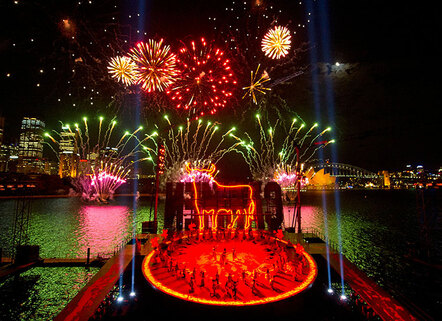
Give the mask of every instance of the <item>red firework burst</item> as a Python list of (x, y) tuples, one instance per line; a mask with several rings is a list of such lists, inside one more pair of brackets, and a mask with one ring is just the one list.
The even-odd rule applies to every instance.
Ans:
[(192, 41), (190, 46), (186, 46), (180, 49), (177, 60), (177, 65), (180, 70), (180, 78), (168, 88), (167, 92), (175, 104), (177, 109), (182, 109), (192, 111), (197, 117), (202, 116), (207, 113), (212, 114), (216, 113), (219, 109), (224, 108), (233, 95), (232, 93), (237, 83), (230, 65), (230, 61), (224, 55), (223, 51), (209, 44), (202, 38), (200, 42), (196, 43)]

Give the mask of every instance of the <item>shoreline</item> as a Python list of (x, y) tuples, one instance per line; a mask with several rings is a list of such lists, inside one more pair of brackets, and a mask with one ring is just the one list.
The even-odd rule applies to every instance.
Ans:
[[(27, 198), (77, 198), (81, 198), (80, 196), (74, 195), (65, 195), (59, 194), (61, 195), (26, 195)], [(147, 194), (138, 194), (140, 195), (134, 194), (117, 194), (113, 196), (116, 197), (137, 197), (135, 196), (142, 197), (146, 197), (146, 196), (150, 197), (154, 196), (150, 193), (145, 193)], [(9, 195), (5, 196), (0, 196), (0, 199), (14, 199), (23, 198), (23, 195)], [(165, 196), (165, 193), (159, 193), (159, 197), (161, 197)]]
[[(314, 189), (302, 190), (301, 193), (312, 192), (320, 192), (343, 191), (415, 191), (415, 189), (380, 189), (382, 188), (377, 189), (373, 188), (369, 189), (359, 188), (361, 189), (352, 188), (354, 189)], [(77, 195), (57, 194), (51, 194), (49, 195), (27, 195), (26, 198), (37, 198), (35, 199), (44, 198), (81, 198)], [(114, 197), (151, 197), (155, 195), (149, 193), (135, 194), (131, 193), (129, 194), (115, 194)], [(23, 198), (23, 195), (0, 195), (0, 199), (14, 199)], [(159, 197), (165, 197), (166, 193), (158, 193)]]

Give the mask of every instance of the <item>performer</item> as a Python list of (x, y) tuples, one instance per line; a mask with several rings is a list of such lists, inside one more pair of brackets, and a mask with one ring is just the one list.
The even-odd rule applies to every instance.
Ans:
[(215, 297), (216, 295), (217, 280), (216, 279), (212, 279), (212, 292), (210, 294), (211, 297)]
[(234, 282), (236, 281), (232, 281), (232, 285), (233, 299), (236, 300), (237, 298), (237, 282), (239, 281)]
[(186, 277), (186, 269), (185, 264), (182, 269), (182, 273), (181, 276), (184, 280)]
[(216, 246), (214, 246), (212, 252), (213, 259), (216, 261), (217, 256), (216, 255)]
[(256, 278), (254, 275), (252, 282), (252, 294), (256, 295)]
[(204, 287), (205, 283), (205, 276), (204, 271), (201, 271), (200, 276), (201, 276), (201, 280), (200, 287)]
[(246, 272), (244, 268), (242, 271), (242, 279), (245, 285), (248, 286), (246, 276)]
[(233, 296), (231, 289), (232, 285), (230, 278), (228, 278), (224, 286), (226, 292), (230, 297), (234, 297)]
[(225, 247), (221, 255), (221, 264), (224, 266), (226, 262), (226, 258), (227, 254), (226, 252), (226, 248)]
[(219, 274), (218, 269), (215, 276), (215, 280), (217, 284), (218, 286), (219, 284)]

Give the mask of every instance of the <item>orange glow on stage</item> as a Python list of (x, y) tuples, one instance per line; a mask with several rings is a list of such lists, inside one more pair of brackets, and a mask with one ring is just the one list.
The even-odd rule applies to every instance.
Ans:
[[(206, 236), (214, 231), (207, 230), (203, 233), (196, 231), (194, 236), (192, 232), (182, 237), (178, 244), (176, 238), (172, 241), (165, 242), (147, 255), (142, 264), (142, 270), (145, 277), (155, 288), (174, 297), (200, 304), (223, 306), (245, 306), (266, 304), (286, 299), (305, 290), (315, 281), (318, 271), (317, 266), (313, 258), (300, 247), (265, 233), (254, 230), (247, 231), (241, 230), (244, 236), (238, 235), (238, 230), (228, 230), (227, 233), (218, 231), (216, 239)], [(167, 256), (165, 246), (174, 248), (171, 256)], [(224, 251), (218, 249), (224, 247)], [(218, 238), (221, 234), (225, 235)]]

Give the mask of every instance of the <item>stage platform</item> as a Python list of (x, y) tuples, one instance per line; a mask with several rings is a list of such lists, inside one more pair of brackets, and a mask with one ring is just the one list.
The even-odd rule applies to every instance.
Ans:
[[(97, 320), (149, 320), (161, 318), (171, 319), (194, 320), (281, 320), (285, 319), (302, 320), (367, 320), (367, 318), (348, 301), (341, 301), (338, 293), (328, 294), (327, 289), (327, 273), (326, 262), (321, 255), (312, 255), (313, 259), (317, 262), (318, 275), (311, 287), (295, 295), (282, 300), (260, 305), (227, 306), (202, 304), (180, 299), (165, 293), (154, 287), (147, 281), (142, 273), (135, 273), (135, 288), (136, 296), (130, 298), (131, 282), (131, 266), (128, 267), (124, 275), (123, 302), (115, 301), (107, 307), (102, 315), (97, 314)], [(135, 261), (135, 271), (141, 271), (144, 258), (140, 256)], [(341, 283), (338, 273), (332, 272), (332, 280), (335, 285)], [(115, 292), (113, 297), (115, 300), (119, 293)], [(372, 320), (381, 320), (376, 318)]]
[(183, 234), (181, 238), (177, 238), (161, 243), (156, 250), (147, 255), (143, 263), (142, 270), (146, 278), (153, 286), (170, 295), (195, 303), (224, 306), (237, 306), (265, 304), (285, 299), (301, 292), (310, 286), (314, 281), (317, 275), (317, 266), (312, 257), (299, 245), (295, 247), (289, 242), (282, 240), (270, 234), (259, 231), (251, 231), (247, 234), (229, 230), (215, 233), (209, 230), (206, 234), (200, 232)]
[[(302, 243), (306, 251), (306, 258), (312, 258), (315, 269), (306, 269), (306, 263), (301, 273), (303, 277), (296, 279), (296, 274), (290, 274), (287, 268), (273, 274), (274, 280), (274, 290), (269, 282), (270, 268), (275, 263), (274, 258), (279, 258), (278, 249), (274, 244), (256, 238), (247, 241), (236, 239), (216, 240), (209, 238), (203, 241), (185, 237), (177, 237), (172, 248), (171, 256), (186, 263), (175, 270), (155, 255), (156, 241), (160, 245), (164, 235), (139, 235), (135, 259), (130, 261), (130, 245), (119, 255), (125, 260), (115, 258), (106, 264), (110, 270), (114, 270), (110, 265), (124, 266), (121, 282), (117, 282), (117, 274), (103, 283), (100, 278), (86, 286), (61, 313), (62, 319), (91, 320), (149, 320), (157, 318), (178, 318), (188, 320), (219, 319), (224, 320), (244, 318), (248, 320), (295, 318), (299, 320), (416, 320), (410, 312), (379, 287), (345, 259), (345, 289), (346, 299), (341, 299), (341, 280), (337, 255), (332, 250), (330, 275), (333, 292), (329, 293), (328, 268), (325, 243)], [(260, 270), (261, 277), (255, 293), (251, 288), (253, 273), (247, 274), (248, 281), (241, 284), (242, 270)], [(295, 293), (265, 302), (253, 302), (264, 298), (271, 298), (288, 292), (307, 279), (311, 271), (314, 271), (311, 282)], [(200, 266), (205, 272), (204, 286), (201, 286), (201, 275), (195, 272), (194, 291), (190, 293), (189, 279), (195, 266)], [(238, 284), (235, 298), (230, 288), (225, 287), (230, 275)], [(219, 276), (220, 289), (214, 292), (212, 286), (217, 271), (222, 271)], [(149, 270), (156, 281), (161, 280), (160, 286), (148, 278), (145, 269), (150, 266)], [(90, 296), (88, 288), (106, 287), (96, 293), (95, 297)], [(172, 288), (187, 296), (173, 295), (161, 287)], [(284, 236), (283, 240), (299, 240), (299, 235), (293, 234)], [(287, 260), (294, 257), (295, 250), (288, 245)], [(226, 248), (226, 257), (221, 259), (224, 248)], [(71, 312), (81, 312), (72, 318)], [(365, 300), (367, 292), (372, 297)], [(220, 264), (225, 265), (225, 269), (220, 269)], [(167, 250), (168, 246), (163, 245), (163, 250)], [(246, 253), (256, 253), (248, 257)], [(391, 305), (383, 304), (387, 302), (395, 303)], [(269, 267), (269, 273), (265, 267)]]

